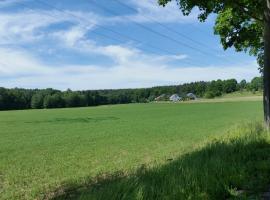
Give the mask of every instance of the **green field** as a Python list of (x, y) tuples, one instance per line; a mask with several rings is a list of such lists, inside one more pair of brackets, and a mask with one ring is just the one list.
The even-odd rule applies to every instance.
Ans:
[(226, 98), (241, 97), (252, 97), (257, 96), (262, 97), (263, 95), (263, 91), (237, 91), (235, 92), (222, 95), (221, 99), (222, 98)]
[(176, 158), (185, 153), (193, 151), (194, 147), (212, 137), (224, 135), (228, 129), (237, 124), (249, 121), (262, 120), (262, 103), (260, 101), (228, 102), (213, 103), (179, 104), (168, 103), (160, 104), (138, 104), (107, 106), (88, 108), (42, 110), (12, 111), (0, 112), (0, 199), (31, 199), (42, 198), (51, 192), (65, 185), (82, 185), (98, 175), (119, 171), (130, 172), (144, 165), (151, 166), (164, 165), (172, 159)]

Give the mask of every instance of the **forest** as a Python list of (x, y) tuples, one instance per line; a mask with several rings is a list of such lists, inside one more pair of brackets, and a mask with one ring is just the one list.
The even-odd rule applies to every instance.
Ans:
[(263, 83), (262, 77), (255, 77), (249, 82), (243, 80), (239, 82), (235, 79), (209, 81), (209, 82), (204, 81), (181, 84), (182, 85), (165, 86), (161, 86), (149, 88), (133, 89), (98, 90), (73, 91), (69, 89), (65, 91), (56, 90), (51, 88), (45, 89), (25, 89), (17, 88), (9, 89), (0, 87), (0, 110), (36, 109), (52, 108), (82, 107), (115, 104), (140, 103), (145, 103), (153, 101), (157, 97), (163, 94), (171, 95), (172, 94), (179, 94), (182, 98), (188, 93), (193, 93), (201, 98), (214, 98), (229, 93), (246, 90), (249, 91), (262, 91)]

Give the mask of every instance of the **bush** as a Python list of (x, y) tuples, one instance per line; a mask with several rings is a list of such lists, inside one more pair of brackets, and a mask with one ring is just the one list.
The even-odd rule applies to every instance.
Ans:
[(209, 91), (205, 93), (205, 98), (210, 99), (214, 98), (215, 96), (215, 94), (213, 92)]

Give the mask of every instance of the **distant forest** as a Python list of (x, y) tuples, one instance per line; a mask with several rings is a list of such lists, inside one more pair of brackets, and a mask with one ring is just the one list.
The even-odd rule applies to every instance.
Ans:
[(164, 86), (140, 89), (127, 89), (103, 90), (73, 91), (69, 89), (66, 91), (61, 91), (49, 88), (47, 89), (24, 89), (16, 88), (12, 89), (0, 88), (0, 110), (30, 109), (56, 108), (79, 107), (93, 106), (113, 104), (143, 103), (154, 101), (155, 98), (163, 94), (170, 95), (177, 94), (184, 98), (187, 93), (194, 93), (197, 97), (210, 98), (221, 96), (223, 94), (246, 90), (251, 91), (258, 91), (262, 90), (263, 82), (262, 77), (256, 77), (250, 82), (243, 80), (238, 83), (236, 79), (223, 80), (219, 80), (207, 82), (203, 81), (171, 86)]

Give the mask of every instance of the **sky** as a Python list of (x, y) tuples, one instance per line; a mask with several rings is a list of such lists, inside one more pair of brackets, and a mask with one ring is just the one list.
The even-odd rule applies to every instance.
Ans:
[(168, 4), (165, 8), (158, 5), (157, 0), (23, 0), (0, 0), (0, 87), (15, 88), (53, 88), (63, 90), (69, 89), (76, 90), (99, 89), (134, 88), (181, 84), (188, 82), (235, 78), (239, 81), (243, 79), (250, 80), (254, 77), (259, 75), (258, 67), (255, 58), (243, 53), (236, 52), (233, 48), (224, 52), (218, 36), (213, 34), (213, 28), (216, 15), (211, 15), (205, 23), (198, 22), (197, 16), (199, 12), (195, 8), (189, 16), (182, 15), (175, 1)]

